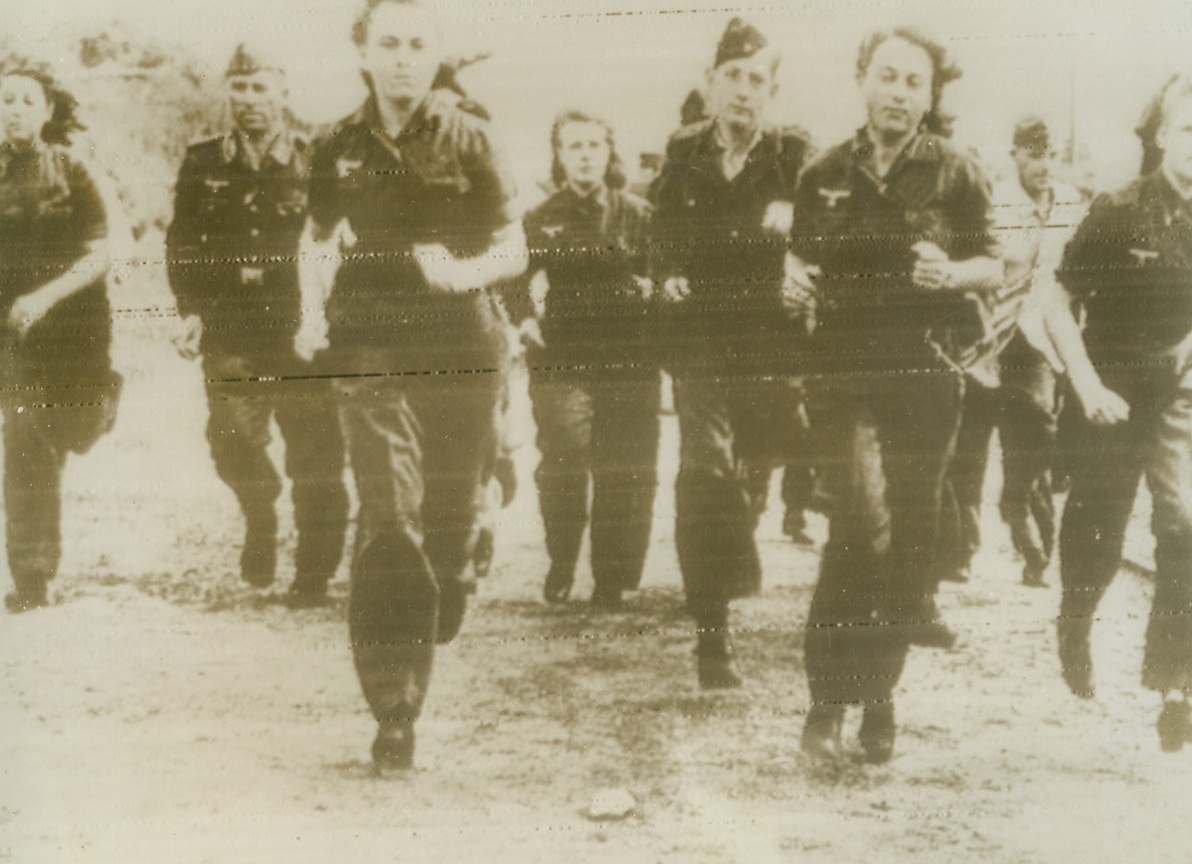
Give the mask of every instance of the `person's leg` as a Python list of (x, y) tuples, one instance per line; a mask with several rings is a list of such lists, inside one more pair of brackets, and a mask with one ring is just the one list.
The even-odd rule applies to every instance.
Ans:
[(1071, 431), (1065, 458), (1072, 483), (1062, 519), (1059, 539), (1062, 597), (1057, 624), (1058, 646), (1065, 682), (1076, 695), (1091, 699), (1093, 691), (1089, 637), (1096, 608), (1120, 567), (1127, 523), (1136, 498), (1143, 467), (1143, 418), (1136, 415), (1130, 421), (1113, 427), (1095, 427), (1085, 419)]
[(998, 419), (996, 391), (970, 381), (965, 391), (961, 418), (955, 441), (954, 451), (946, 472), (946, 488), (944, 492), (947, 514), (941, 537), (941, 577), (950, 581), (967, 582), (971, 575), (971, 562), (981, 545), (980, 526), (984, 484), (992, 435)]
[(499, 396), (499, 374), (494, 371), (474, 371), (445, 376), (429, 376), (411, 387), (408, 398), (422, 436), (424, 494), (420, 511), (425, 537), (423, 547), (440, 591), (437, 642), (441, 644), (452, 641), (461, 628), (468, 598), (477, 588), (471, 567), (478, 538), (488, 471), (497, 442), (496, 409)]
[(297, 531), (296, 574), (290, 593), (291, 602), (296, 605), (319, 602), (325, 597), (327, 584), (333, 577), (343, 553), (349, 503), (343, 476), (345, 464), (345, 447), (331, 388), (326, 381), (314, 378), (312, 366), (296, 359), (286, 364), (286, 375), (276, 388), (275, 415), (286, 446), (285, 467), (291, 481)]
[(1024, 560), (1023, 583), (1032, 586), (1043, 586), (1043, 573), (1049, 564), (1055, 541), (1055, 513), (1051, 490), (1050, 469), (1055, 456), (1058, 400), (1056, 376), (1043, 354), (1024, 344), (1006, 357), (1003, 366), (1002, 411), (999, 429), (1003, 454), (1004, 480), (1000, 508), (1003, 520), (1009, 527), (1013, 544)]
[(1153, 501), (1152, 529), (1156, 540), (1155, 556), (1156, 570), (1154, 601), (1148, 625), (1142, 678), (1144, 686), (1173, 698), (1174, 704), (1161, 714), (1159, 728), (1163, 750), (1173, 751), (1192, 741), (1192, 725), (1186, 699), (1192, 691), (1192, 390), (1185, 389), (1172, 398), (1157, 417), (1146, 446), (1147, 478)]
[(747, 487), (744, 469), (735, 452), (735, 433), (730, 414), (730, 385), (706, 379), (675, 379), (675, 405), (680, 427), (680, 465), (676, 483), (676, 546), (689, 610), (696, 622), (699, 639), (697, 649), (701, 686), (711, 689), (740, 686), (741, 680), (734, 666), (728, 630), (728, 609), (731, 599), (756, 591), (761, 582), (760, 562), (753, 534), (756, 517)]
[(572, 377), (566, 377), (548, 370), (535, 369), (531, 373), (530, 392), (541, 460), (535, 472), (547, 549), (551, 563), (544, 587), (544, 598), (550, 603), (560, 603), (568, 597), (573, 583), (584, 532), (589, 520), (589, 478), (591, 466), (593, 403), (590, 387)]
[(282, 489), (281, 479), (268, 454), (272, 401), (267, 396), (269, 384), (255, 380), (263, 372), (246, 358), (233, 356), (207, 356), (203, 362), (209, 410), (207, 437), (217, 474), (236, 495), (246, 522), (246, 535), (241, 557), (241, 576), (251, 585), (261, 588), (271, 584), (275, 576), (277, 547), (277, 520), (275, 502)]
[(932, 647), (950, 647), (956, 637), (939, 618), (935, 603), (941, 572), (939, 566), (939, 524), (944, 481), (960, 421), (963, 381), (948, 370), (938, 370), (913, 374), (902, 374), (882, 388), (874, 400), (881, 438), (882, 460), (887, 483), (886, 496), (891, 516), (891, 547), (887, 562), (886, 595), (882, 611), (883, 620), (902, 633), (908, 643)]
[[(439, 589), (431, 563), (424, 551), (421, 512), (424, 492), (423, 469), (424, 432), (400, 385), (382, 377), (354, 376), (337, 382), (341, 423), (356, 483), (359, 505), (348, 614), (353, 659), (365, 697), (380, 727), (373, 748), (374, 763), (381, 769), (410, 767), (413, 759), (413, 727), (421, 711), (431, 677), (438, 626)], [(355, 358), (352, 366), (377, 372), (387, 369), (393, 359), (385, 351), (368, 351)]]
[(19, 612), (45, 605), (47, 583), (56, 576), (61, 555), (61, 477), (66, 452), (55, 445), (49, 429), (51, 408), (34, 405), (23, 405), (4, 409), (4, 493), (9, 567), (16, 591), (5, 598), (8, 611)]
[(906, 656), (906, 644), (890, 640), (891, 628), (879, 626), (877, 614), (882, 598), (882, 559), (889, 553), (890, 523), (878, 426), (861, 394), (834, 390), (814, 395), (814, 401), (821, 480), (832, 502), (829, 514), (829, 534), (809, 612), (804, 647), (811, 702), (802, 737), (802, 748), (813, 756), (833, 758), (840, 755), (840, 729), (846, 704), (861, 704), (867, 707), (889, 704)]
[(657, 479), (657, 460), (660, 430), (660, 381), (656, 374), (646, 379), (608, 382), (597, 385), (592, 437), (593, 491), (591, 538), (593, 574), (597, 590), (592, 599), (598, 604), (616, 606), (623, 591), (636, 589), (640, 583), (648, 549)]

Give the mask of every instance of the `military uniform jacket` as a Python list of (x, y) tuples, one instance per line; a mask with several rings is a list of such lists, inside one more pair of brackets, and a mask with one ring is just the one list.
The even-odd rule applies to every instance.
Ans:
[(205, 352), (243, 354), (287, 350), (298, 327), (300, 307), (297, 260), (298, 243), (305, 223), (307, 203), (308, 146), (300, 137), (284, 132), (254, 170), (237, 134), (204, 141), (189, 148), (179, 174), (175, 195), (174, 217), (167, 233), (167, 262), (169, 277), (181, 315), (199, 314), (204, 324), (202, 347)]
[(345, 253), (327, 309), (332, 346), (365, 344), (387, 346), (401, 344), (433, 348), (440, 354), (454, 345), (462, 349), (492, 328), (492, 305), (482, 293), (451, 295), (429, 289), (411, 252), (415, 243), (440, 243), (461, 258), (483, 254), (492, 244), (494, 234), (516, 220), (514, 184), (502, 158), (491, 142), (487, 121), (460, 108), (460, 96), (448, 90), (433, 90), (394, 140), (387, 136), (372, 98), (317, 144), (312, 162), (310, 214), (326, 230), (346, 219), (358, 243)]
[(1160, 170), (1114, 193), (1098, 196), (1067, 247), (1058, 276), (1071, 295), (1083, 301), (1087, 313), (1085, 340), (1091, 358), (1099, 367), (1150, 370), (1157, 379), (1176, 380), (1183, 374), (1187, 386), (1192, 382), (1192, 276), (1192, 204), (1181, 198)]
[(989, 185), (975, 164), (941, 137), (921, 132), (906, 147), (884, 177), (879, 179), (866, 167), (873, 148), (863, 128), (855, 137), (827, 151), (803, 175), (796, 198), (791, 247), (796, 257), (823, 270), (814, 355), (817, 368), (828, 373), (920, 368), (955, 356), (984, 337), (974, 300), (961, 296), (921, 290), (912, 285), (911, 276), (917, 257), (911, 248), (920, 241), (936, 242), (954, 261), (1000, 254), (994, 234)]
[[(540, 322), (546, 348), (539, 361), (555, 370), (569, 370), (582, 374), (606, 375), (611, 374), (640, 375), (654, 369), (651, 325), (653, 306), (634, 279), (647, 273), (649, 204), (630, 194), (602, 186), (586, 197), (565, 186), (524, 217), (530, 258), (529, 275), (544, 271), (549, 285)], [(525, 318), (534, 312), (524, 290), (516, 300), (507, 296), (514, 318)]]
[[(107, 238), (108, 224), (103, 201), (86, 167), (65, 149), (52, 145), (17, 150), (0, 144), (0, 317), (6, 317), (14, 301), (64, 274), (88, 252), (88, 244)], [(17, 374), (27, 381), (76, 385), (97, 381), (108, 373), (111, 332), (110, 308), (103, 278), (56, 304), (18, 343), (4, 327), (6, 353), (2, 370), (6, 375)]]
[(714, 121), (708, 120), (682, 128), (669, 141), (665, 164), (655, 187), (651, 274), (659, 288), (672, 275), (688, 278), (692, 295), (669, 310), (665, 350), (669, 366), (694, 374), (699, 370), (712, 374), (727, 371), (764, 374), (786, 365), (798, 341), (799, 325), (784, 312), (781, 299), (786, 238), (763, 232), (763, 219), (771, 203), (793, 201), (797, 180), (810, 152), (806, 134), (794, 129), (764, 129), (740, 172), (730, 181), (721, 167), (723, 152)]

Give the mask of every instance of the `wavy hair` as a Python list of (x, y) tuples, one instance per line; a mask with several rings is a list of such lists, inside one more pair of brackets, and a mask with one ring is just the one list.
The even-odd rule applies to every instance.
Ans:
[(616, 150), (614, 130), (608, 122), (584, 111), (569, 109), (560, 113), (552, 124), (551, 133), (552, 160), (551, 177), (556, 186), (562, 187), (567, 180), (566, 173), (558, 154), (561, 143), (561, 131), (565, 126), (575, 123), (582, 123), (599, 125), (604, 129), (609, 150), (609, 160), (604, 177), (605, 184), (611, 189), (623, 189), (627, 184), (627, 178), (623, 164)]
[(858, 77), (864, 77), (868, 71), (877, 50), (882, 44), (893, 38), (901, 39), (923, 49), (930, 59), (933, 71), (931, 89), (931, 106), (921, 123), (922, 128), (926, 131), (946, 137), (950, 136), (954, 117), (943, 112), (941, 105), (945, 86), (961, 77), (964, 73), (951, 58), (944, 45), (918, 28), (905, 26), (872, 32), (862, 41), (858, 54), (856, 68)]
[(51, 109), (51, 115), (41, 132), (41, 138), (46, 144), (69, 146), (72, 133), (86, 129), (77, 117), (78, 101), (56, 78), (46, 64), (33, 62), (20, 58), (11, 58), (0, 65), (0, 77), (23, 77), (31, 79), (39, 84)]

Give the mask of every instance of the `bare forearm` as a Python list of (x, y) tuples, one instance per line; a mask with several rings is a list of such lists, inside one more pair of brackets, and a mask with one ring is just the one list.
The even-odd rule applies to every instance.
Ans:
[(1001, 286), (1004, 275), (1004, 266), (1002, 261), (991, 257), (980, 256), (966, 260), (954, 262), (954, 272), (953, 283), (949, 287), (959, 292), (983, 294), (995, 291)]
[(480, 290), (494, 284), (515, 278), (523, 274), (528, 266), (528, 253), (524, 231), (519, 223), (508, 225), (495, 235), (493, 244), (482, 254), (473, 258), (457, 259), (465, 279), (464, 290)]
[(1080, 328), (1072, 314), (1070, 297), (1059, 285), (1053, 285), (1044, 296), (1044, 324), (1057, 353), (1078, 393), (1101, 385), (1100, 377), (1089, 358)]
[(111, 266), (110, 252), (106, 243), (98, 242), (91, 244), (88, 252), (64, 273), (39, 288), (38, 292), (46, 301), (46, 307), (50, 307), (75, 294), (105, 277)]

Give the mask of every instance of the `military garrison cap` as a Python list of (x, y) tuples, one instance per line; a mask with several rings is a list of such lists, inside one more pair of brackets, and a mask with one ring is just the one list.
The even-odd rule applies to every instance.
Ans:
[(768, 46), (768, 41), (760, 31), (739, 17), (733, 17), (728, 24), (717, 49), (714, 67), (739, 59), (750, 58)]
[(1013, 144), (1015, 148), (1030, 150), (1039, 153), (1045, 153), (1051, 150), (1050, 134), (1046, 122), (1040, 117), (1032, 115), (1022, 119), (1016, 124), (1013, 135)]
[(275, 58), (256, 47), (241, 43), (236, 48), (230, 60), (224, 77), (251, 75), (264, 71), (273, 71), (284, 74), (284, 68)]

